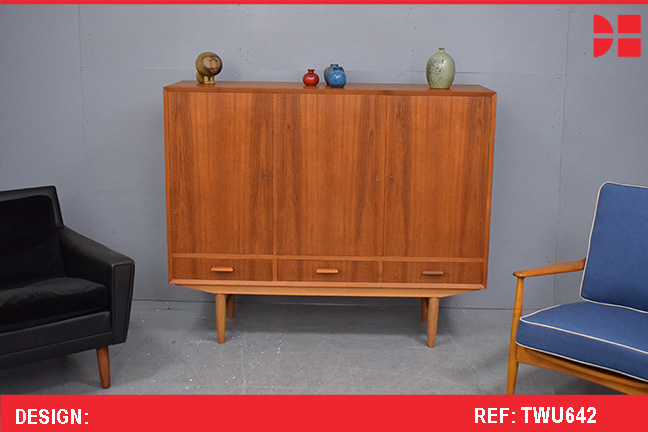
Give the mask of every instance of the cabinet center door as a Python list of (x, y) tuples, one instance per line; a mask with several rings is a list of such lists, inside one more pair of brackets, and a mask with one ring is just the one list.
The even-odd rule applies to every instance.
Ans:
[(276, 236), (278, 253), (284, 255), (298, 255), (373, 256), (382, 254), (382, 243), (384, 188), (382, 173), (384, 169), (384, 98), (370, 95), (342, 95), (338, 93), (330, 95), (312, 94), (284, 94), (276, 96), (274, 134), (276, 170), (277, 220)]
[(168, 95), (168, 123), (174, 127), (167, 127), (167, 172), (170, 227), (169, 232), (173, 253), (272, 254), (272, 120), (272, 96), (252, 93), (173, 92)]

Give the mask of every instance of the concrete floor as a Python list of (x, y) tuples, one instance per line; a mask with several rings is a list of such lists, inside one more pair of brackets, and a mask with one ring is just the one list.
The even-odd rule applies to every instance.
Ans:
[[(127, 343), (110, 347), (112, 386), (107, 390), (100, 386), (94, 351), (86, 352), (0, 371), (0, 394), (504, 394), (506, 387), (507, 355), (511, 316), (511, 310), (462, 309), (440, 308), (436, 348), (426, 347), (426, 325), (420, 321), (419, 302), (413, 299), (411, 304), (395, 305), (387, 301), (378, 305), (237, 303), (236, 318), (227, 322), (227, 342), (221, 345), (216, 343), (214, 304), (204, 302), (170, 302), (134, 301)], [(517, 394), (615, 394), (611, 390), (579, 379), (521, 364), (518, 379)]]

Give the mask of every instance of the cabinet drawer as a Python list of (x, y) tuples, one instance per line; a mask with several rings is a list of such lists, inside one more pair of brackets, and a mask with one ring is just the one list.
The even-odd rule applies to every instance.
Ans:
[(378, 281), (378, 263), (369, 261), (359, 261), (307, 260), (287, 260), (278, 262), (278, 276), (279, 280), (288, 281), (306, 281), (329, 282), (374, 282)]
[(264, 259), (193, 258), (173, 258), (173, 278), (178, 279), (228, 280), (272, 280), (273, 277), (272, 260)]
[(450, 283), (473, 284), (483, 284), (483, 263), (477, 262), (440, 262), (430, 261), (428, 262), (385, 262), (383, 265), (383, 282), (390, 282), (417, 283)]

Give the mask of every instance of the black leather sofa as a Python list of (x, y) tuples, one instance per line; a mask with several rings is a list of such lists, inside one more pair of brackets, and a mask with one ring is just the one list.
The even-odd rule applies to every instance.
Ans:
[(112, 250), (72, 230), (64, 225), (55, 186), (44, 186), (35, 188), (0, 191), (0, 369), (92, 349), (96, 349), (101, 382), (104, 388), (110, 387), (110, 370), (108, 346), (125, 342), (128, 331), (134, 280), (134, 261), (128, 257)]

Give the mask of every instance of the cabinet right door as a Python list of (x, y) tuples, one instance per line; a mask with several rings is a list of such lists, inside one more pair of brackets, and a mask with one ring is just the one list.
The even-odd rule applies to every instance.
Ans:
[(395, 257), (418, 257), (486, 259), (487, 253), (491, 169), (490, 148), (492, 97), (474, 96), (395, 96), (390, 99), (387, 110), (386, 170), (385, 255)]

